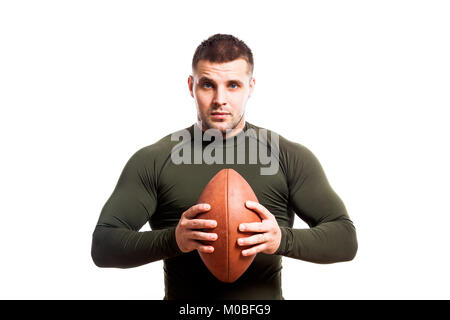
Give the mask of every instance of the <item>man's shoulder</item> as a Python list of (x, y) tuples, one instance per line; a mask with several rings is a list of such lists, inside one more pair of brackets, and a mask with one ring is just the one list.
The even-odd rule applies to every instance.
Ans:
[(146, 161), (151, 160), (160, 160), (164, 161), (169, 157), (172, 150), (176, 145), (180, 143), (179, 137), (181, 133), (188, 132), (193, 127), (189, 125), (189, 127), (175, 131), (166, 135), (155, 142), (151, 144), (145, 146), (137, 150), (132, 156)]
[[(287, 138), (284, 136), (274, 131), (250, 124), (247, 128), (253, 128), (257, 131), (259, 136), (262, 130), (267, 131), (267, 137), (271, 136), (272, 145), (275, 145), (274, 141), (278, 140), (278, 147), (280, 166), (290, 180), (294, 177), (299, 177), (303, 174), (306, 174), (312, 170), (316, 170), (321, 167), (319, 160), (311, 150), (303, 144)], [(260, 143), (263, 140), (259, 139)]]
[(266, 141), (273, 144), (273, 145), (277, 144), (281, 152), (294, 152), (298, 153), (309, 152), (311, 151), (303, 144), (289, 139), (284, 136), (276, 131), (259, 126), (249, 123), (247, 129), (251, 129), (255, 132), (254, 136), (257, 138), (260, 143), (265, 143)]

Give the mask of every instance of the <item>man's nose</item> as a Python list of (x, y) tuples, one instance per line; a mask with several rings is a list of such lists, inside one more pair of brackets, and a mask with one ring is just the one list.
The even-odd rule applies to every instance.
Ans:
[(215, 92), (213, 103), (220, 106), (224, 104), (226, 104), (226, 93), (225, 89), (224, 89), (219, 86), (218, 86)]

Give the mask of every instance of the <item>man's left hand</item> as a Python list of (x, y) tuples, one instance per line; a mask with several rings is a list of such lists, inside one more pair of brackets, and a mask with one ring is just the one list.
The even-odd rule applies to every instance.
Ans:
[(256, 232), (257, 234), (244, 238), (239, 238), (237, 241), (238, 245), (245, 246), (254, 245), (250, 248), (242, 251), (243, 256), (253, 255), (260, 252), (268, 254), (272, 254), (276, 252), (280, 245), (281, 239), (281, 231), (274, 215), (262, 205), (259, 203), (251, 201), (246, 201), (246, 207), (256, 212), (261, 218), (263, 222), (245, 223), (240, 224), (239, 230), (243, 232)]

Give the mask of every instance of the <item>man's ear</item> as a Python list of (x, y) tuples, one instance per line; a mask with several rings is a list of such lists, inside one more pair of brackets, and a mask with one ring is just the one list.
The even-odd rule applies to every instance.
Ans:
[(250, 98), (253, 92), (255, 85), (255, 78), (252, 77), (250, 81), (249, 88), (249, 93), (248, 98)]
[(188, 87), (191, 95), (194, 99), (193, 91), (193, 88), (194, 80), (192, 75), (189, 75), (188, 80)]

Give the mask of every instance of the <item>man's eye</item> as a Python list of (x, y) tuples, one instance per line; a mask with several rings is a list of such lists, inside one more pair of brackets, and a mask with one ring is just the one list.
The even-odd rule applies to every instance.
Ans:
[(207, 82), (203, 84), (203, 87), (210, 86), (212, 86), (210, 85), (212, 84)]
[(235, 83), (233, 83), (229, 86), (236, 86), (234, 87), (232, 88), (236, 88), (239, 86)]

